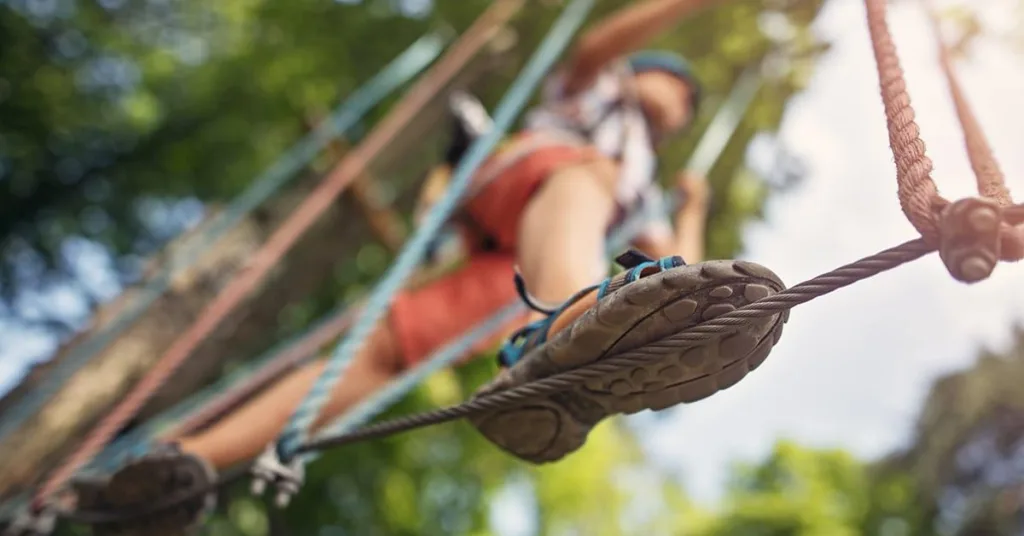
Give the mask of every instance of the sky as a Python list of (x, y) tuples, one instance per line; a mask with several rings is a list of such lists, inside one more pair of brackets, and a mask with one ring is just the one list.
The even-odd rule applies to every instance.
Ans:
[[(780, 437), (812, 446), (844, 448), (868, 460), (903, 446), (926, 391), (935, 377), (969, 365), (981, 348), (1004, 348), (1013, 323), (1024, 318), (1024, 266), (1000, 265), (990, 279), (972, 286), (955, 282), (934, 255), (796, 308), (781, 341), (765, 364), (738, 385), (696, 404), (671, 410), (655, 423), (645, 415), (632, 420), (643, 427), (644, 446), (658, 464), (679, 474), (696, 499), (710, 504), (720, 497), (721, 486), (732, 461), (763, 458)], [(800, 187), (770, 200), (766, 221), (747, 228), (745, 258), (768, 266), (791, 285), (917, 236), (898, 208), (893, 164), (861, 0), (831, 0), (815, 27), (835, 45), (820, 63), (808, 89), (791, 103), (780, 133), (786, 145), (806, 162), (809, 174)], [(945, 197), (953, 199), (973, 194), (973, 180), (945, 83), (938, 67), (933, 36), (918, 2), (899, 2), (891, 7), (889, 19), (901, 56), (922, 134), (935, 167), (934, 177)], [(1024, 107), (1015, 99), (1024, 92), (1024, 71), (1019, 68), (1023, 52), (1013, 53), (1000, 44), (982, 41), (959, 66), (963, 83), (1014, 191), (1024, 190), (1024, 154), (1018, 147), (1024, 136)], [(1016, 18), (1007, 12), (1011, 0), (985, 0), (982, 12), (986, 24), (998, 29)], [(0, 359), (0, 391), (15, 382), (24, 369), (24, 360)], [(27, 341), (18, 353), (45, 354), (48, 340)], [(508, 521), (528, 513), (509, 506), (500, 517)]]
[[(1024, 266), (1001, 264), (990, 279), (975, 285), (958, 284), (946, 271), (936, 254), (803, 305), (794, 310), (780, 342), (764, 365), (736, 386), (696, 404), (674, 409), (653, 425), (643, 418), (645, 447), (662, 466), (678, 471), (698, 501), (718, 500), (728, 466), (735, 460), (755, 461), (766, 455), (780, 437), (814, 447), (841, 447), (865, 458), (874, 458), (904, 445), (922, 400), (935, 377), (970, 365), (981, 348), (1005, 348), (1014, 322), (1024, 318)], [(894, 170), (862, 2), (857, 0), (832, 0), (816, 23), (816, 30), (835, 45), (822, 60), (808, 89), (789, 107), (780, 133), (787, 146), (806, 161), (809, 175), (799, 188), (770, 201), (767, 221), (747, 228), (744, 258), (770, 267), (790, 286), (852, 261), (917, 237), (898, 206)], [(888, 19), (901, 57), (917, 119), (935, 169), (933, 176), (946, 199), (975, 195), (974, 182), (947, 87), (938, 66), (934, 38), (919, 2), (893, 2)], [(958, 67), (962, 82), (1006, 175), (1012, 193), (1024, 190), (1024, 153), (1019, 150), (1024, 134), (1024, 71), (1019, 68), (1022, 56), (993, 40), (980, 43)], [(1013, 1), (986, 0), (982, 13), (985, 23), (1001, 30), (1015, 16), (1008, 10)]]

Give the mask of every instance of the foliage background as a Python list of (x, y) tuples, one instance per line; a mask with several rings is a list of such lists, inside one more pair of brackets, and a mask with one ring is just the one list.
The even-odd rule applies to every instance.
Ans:
[[(210, 2), (191, 0), (0, 0), (0, 322), (8, 331), (65, 342), (97, 308), (142, 276), (146, 260), (214, 207), (227, 201), (306, 130), (309, 118), (335, 105), (418, 37), (432, 29), (458, 34), (489, 4), (482, 0), (397, 1), (253, 0)], [(209, 535), (308, 534), (491, 534), (493, 509), (509, 495), (530, 500), (528, 526), (540, 534), (840, 535), (845, 534), (931, 534), (937, 531), (1010, 530), (1017, 507), (1006, 507), (1012, 486), (993, 494), (980, 468), (957, 470), (952, 457), (972, 441), (998, 445), (986, 450), (989, 466), (1007, 458), (1021, 431), (1015, 383), (1020, 377), (1024, 343), (1007, 356), (986, 356), (977, 367), (939, 382), (923, 413), (918, 436), (909, 450), (869, 465), (838, 451), (809, 449), (784, 441), (761, 463), (737, 466), (723, 508), (711, 512), (690, 502), (684, 489), (646, 462), (632, 432), (616, 421), (603, 424), (582, 452), (555, 466), (528, 469), (495, 450), (464, 425), (447, 426), (330, 452), (310, 467), (309, 480), (294, 505), (281, 514), (265, 508), (239, 488), (224, 491)], [(739, 0), (699, 15), (657, 43), (692, 58), (710, 97), (691, 134), (664, 148), (664, 180), (683, 164), (716, 107), (744, 68), (784, 42), (784, 77), (765, 86), (711, 175), (714, 197), (708, 236), (710, 256), (729, 257), (742, 249), (740, 226), (760, 217), (764, 200), (799, 180), (798, 165), (756, 171), (743, 164), (750, 143), (764, 143), (783, 156), (787, 152), (773, 140), (788, 100), (806, 84), (818, 53), (828, 47), (808, 30), (822, 4), (820, 0)], [(314, 291), (283, 305), (254, 347), (263, 347), (303, 329), (337, 302), (363, 292), (389, 262), (392, 254), (365, 232), (337, 245), (334, 271)], [(512, 48), (469, 85), (492, 107), (558, 13), (560, 2), (530, 2), (513, 24)], [(438, 153), (442, 139), (420, 137), (401, 141), (372, 167), (390, 201), (406, 219), (416, 183)], [(490, 359), (438, 375), (391, 411), (392, 415), (462, 400), (494, 370)], [(333, 157), (327, 154), (292, 187), (299, 193), (317, 180)], [(393, 96), (367, 116), (352, 141), (374, 124), (398, 98)], [(629, 3), (622, 0), (600, 1), (595, 17)], [(949, 506), (952, 496), (975, 506), (968, 515)], [(251, 355), (242, 351), (223, 366), (227, 371)], [(954, 13), (970, 28), (970, 16)], [(64, 535), (82, 531), (66, 525)]]

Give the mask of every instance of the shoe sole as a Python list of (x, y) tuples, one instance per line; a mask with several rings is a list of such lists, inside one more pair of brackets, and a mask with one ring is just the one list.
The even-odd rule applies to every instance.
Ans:
[[(158, 503), (207, 487), (216, 477), (212, 468), (196, 457), (178, 452), (157, 452), (130, 462), (111, 476), (104, 489), (93, 491), (98, 497), (90, 501), (105, 509), (129, 512), (150, 507)], [(119, 522), (95, 525), (92, 532), (96, 536), (181, 536), (193, 534), (206, 514), (215, 507), (216, 493), (208, 493), (180, 503), (163, 511)]]
[(764, 362), (781, 335), (789, 311), (766, 317), (746, 319), (729, 335), (703, 343), (655, 344), (662, 339), (780, 291), (786, 287), (775, 273), (757, 264), (743, 261), (713, 261), (674, 268), (632, 282), (604, 299), (547, 342), (527, 354), (516, 366), (477, 393), (477, 397), (502, 391), (596, 362), (611, 359), (625, 354), (658, 356), (654, 359), (582, 383), (566, 391), (521, 402), (515, 406), (470, 417), (470, 422), (489, 440), (516, 457), (538, 464), (555, 461), (582, 447), (592, 427), (607, 417), (650, 409), (655, 411), (704, 399), (739, 382)]

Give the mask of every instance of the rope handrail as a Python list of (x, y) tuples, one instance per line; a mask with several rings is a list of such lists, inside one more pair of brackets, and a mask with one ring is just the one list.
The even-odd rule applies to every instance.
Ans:
[(206, 226), (198, 237), (189, 241), (181, 252), (172, 257), (150, 281), (140, 289), (140, 294), (106, 326), (88, 337), (65, 356), (43, 382), (5, 414), (0, 422), (0, 440), (5, 438), (39, 410), (73, 375), (107, 347), (151, 307), (170, 287), (176, 276), (196, 262), (200, 256), (246, 215), (265, 201), (285, 184), (324, 147), (329, 140), (350, 129), (370, 110), (392, 92), (425, 68), (441, 52), (443, 43), (439, 36), (431, 34), (420, 38), (390, 63), (376, 76), (354, 92), (332, 113), (329, 120), (290, 148), (270, 167), (254, 179), (253, 183)]
[(932, 164), (920, 135), (897, 51), (886, 20), (887, 0), (865, 0), (869, 33), (878, 74), (880, 91), (885, 112), (891, 149), (896, 165), (898, 194), (903, 212), (925, 241), (938, 249), (942, 260), (953, 278), (970, 284), (987, 278), (1000, 260), (1015, 261), (1024, 257), (1024, 230), (1016, 223), (1008, 221), (1012, 201), (1006, 188), (1004, 178), (962, 90), (953, 67), (935, 15), (928, 7), (927, 0), (922, 0), (935, 31), (941, 69), (949, 87), (965, 142), (965, 149), (974, 171), (980, 197), (963, 199), (952, 203), (941, 196), (931, 176)]
[(551, 68), (593, 6), (595, 0), (574, 0), (565, 9), (496, 108), (491, 129), (473, 143), (454, 171), (445, 195), (431, 209), (367, 299), (367, 305), (355, 321), (351, 329), (328, 360), (324, 370), (293, 414), (278, 440), (278, 449), (284, 458), (290, 458), (300, 444), (304, 442), (317, 416), (329, 397), (330, 392), (384, 314), (394, 296), (402, 287), (404, 282), (424, 258), (431, 241), (455, 209), (471, 183), (474, 172), (486, 159), (519, 114), (547, 71)]

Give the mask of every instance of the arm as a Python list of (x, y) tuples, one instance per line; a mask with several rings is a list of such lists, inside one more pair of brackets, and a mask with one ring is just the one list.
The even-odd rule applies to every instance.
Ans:
[(687, 263), (698, 263), (704, 260), (704, 248), (708, 192), (705, 179), (683, 172), (678, 179), (678, 186), (685, 196), (677, 212), (671, 225), (666, 221), (655, 221), (633, 240), (633, 246), (653, 257), (658, 258), (674, 255), (681, 255)]
[(642, 48), (652, 39), (674, 27), (683, 17), (722, 0), (643, 0), (621, 9), (596, 24), (580, 37), (570, 59), (567, 71), (566, 90), (571, 93), (587, 87), (598, 73), (610, 62), (619, 57)]
[(704, 261), (705, 251), (705, 235), (708, 204), (708, 190), (706, 178), (683, 172), (679, 179), (679, 186), (685, 196), (675, 219), (675, 249), (689, 263), (697, 263)]

